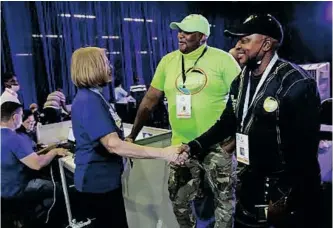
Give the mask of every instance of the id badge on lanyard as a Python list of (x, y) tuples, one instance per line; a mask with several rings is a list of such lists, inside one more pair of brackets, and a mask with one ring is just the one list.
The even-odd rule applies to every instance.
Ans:
[[(244, 134), (243, 135), (244, 125), (244, 121), (248, 111), (260, 89), (267, 77), (272, 68), (278, 59), (278, 57), (276, 53), (273, 58), (271, 60), (264, 72), (261, 78), (253, 96), (252, 99), (251, 103), (249, 103), (250, 91), (250, 80), (249, 78), (248, 82), (244, 103), (243, 112), (241, 124), (241, 133), (236, 133), (236, 149), (237, 161), (238, 161), (244, 164), (249, 165), (250, 164), (249, 153), (250, 153), (249, 148), (249, 139), (248, 135)], [(251, 74), (248, 76), (251, 77)]]
[(177, 118), (191, 118), (191, 95), (187, 89), (185, 88), (181, 88), (184, 94), (177, 94), (176, 97), (176, 110)]
[(116, 126), (120, 129), (122, 129), (122, 121), (120, 117), (118, 115), (113, 109), (113, 108), (110, 107), (109, 111), (116, 124)]
[(248, 165), (250, 164), (249, 155), (249, 146), (248, 135), (243, 134), (239, 133), (236, 133), (236, 147), (237, 161), (242, 163)]

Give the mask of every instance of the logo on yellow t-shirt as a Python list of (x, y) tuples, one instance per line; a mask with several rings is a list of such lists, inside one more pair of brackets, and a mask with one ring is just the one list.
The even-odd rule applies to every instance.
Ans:
[[(207, 75), (202, 69), (195, 67), (188, 69), (186, 73), (186, 77), (185, 86), (188, 91), (190, 91), (190, 94), (193, 95), (199, 93), (207, 84), (207, 79), (208, 81)], [(184, 92), (179, 88), (183, 88), (183, 82), (182, 73), (181, 73), (177, 76), (176, 80), (175, 85), (178, 90), (182, 93)]]

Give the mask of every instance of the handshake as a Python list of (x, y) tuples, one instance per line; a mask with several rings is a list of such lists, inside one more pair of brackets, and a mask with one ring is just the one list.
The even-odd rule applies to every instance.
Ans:
[(181, 144), (183, 145), (175, 146), (171, 146), (164, 148), (165, 152), (165, 160), (166, 160), (172, 164), (175, 165), (184, 165), (185, 162), (189, 159), (190, 147), (186, 144)]
[[(171, 164), (176, 165), (184, 165), (187, 160), (192, 156), (191, 153), (191, 147), (187, 144), (183, 144), (175, 146), (175, 145), (164, 148), (160, 148), (159, 152), (156, 151), (157, 154), (153, 154), (149, 156), (145, 158), (150, 158), (161, 159), (165, 160)], [(134, 142), (132, 138), (133, 137), (128, 137), (124, 139), (126, 140), (125, 141), (133, 143)]]

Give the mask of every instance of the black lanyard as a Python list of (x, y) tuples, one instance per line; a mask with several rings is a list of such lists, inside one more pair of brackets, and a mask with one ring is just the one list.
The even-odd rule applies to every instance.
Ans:
[[(182, 54), (182, 74), (183, 84), (183, 88), (185, 88), (186, 75), (187, 71), (185, 74), (185, 68), (184, 57)], [(195, 62), (192, 68), (188, 68), (191, 69), (196, 66), (197, 62), (198, 64), (199, 59), (203, 57), (203, 56), (206, 52), (208, 48), (207, 49), (207, 45), (201, 54)]]

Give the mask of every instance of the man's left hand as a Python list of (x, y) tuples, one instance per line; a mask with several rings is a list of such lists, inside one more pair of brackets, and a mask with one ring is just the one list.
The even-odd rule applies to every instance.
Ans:
[(273, 205), (272, 201), (270, 201), (269, 204), (267, 215), (267, 219), (270, 224), (275, 226), (279, 228), (280, 227), (285, 227), (286, 221), (288, 216), (287, 205), (284, 203), (278, 203)]
[(232, 138), (220, 144), (221, 148), (229, 154), (233, 153), (235, 151), (236, 147), (236, 142), (235, 138)]

